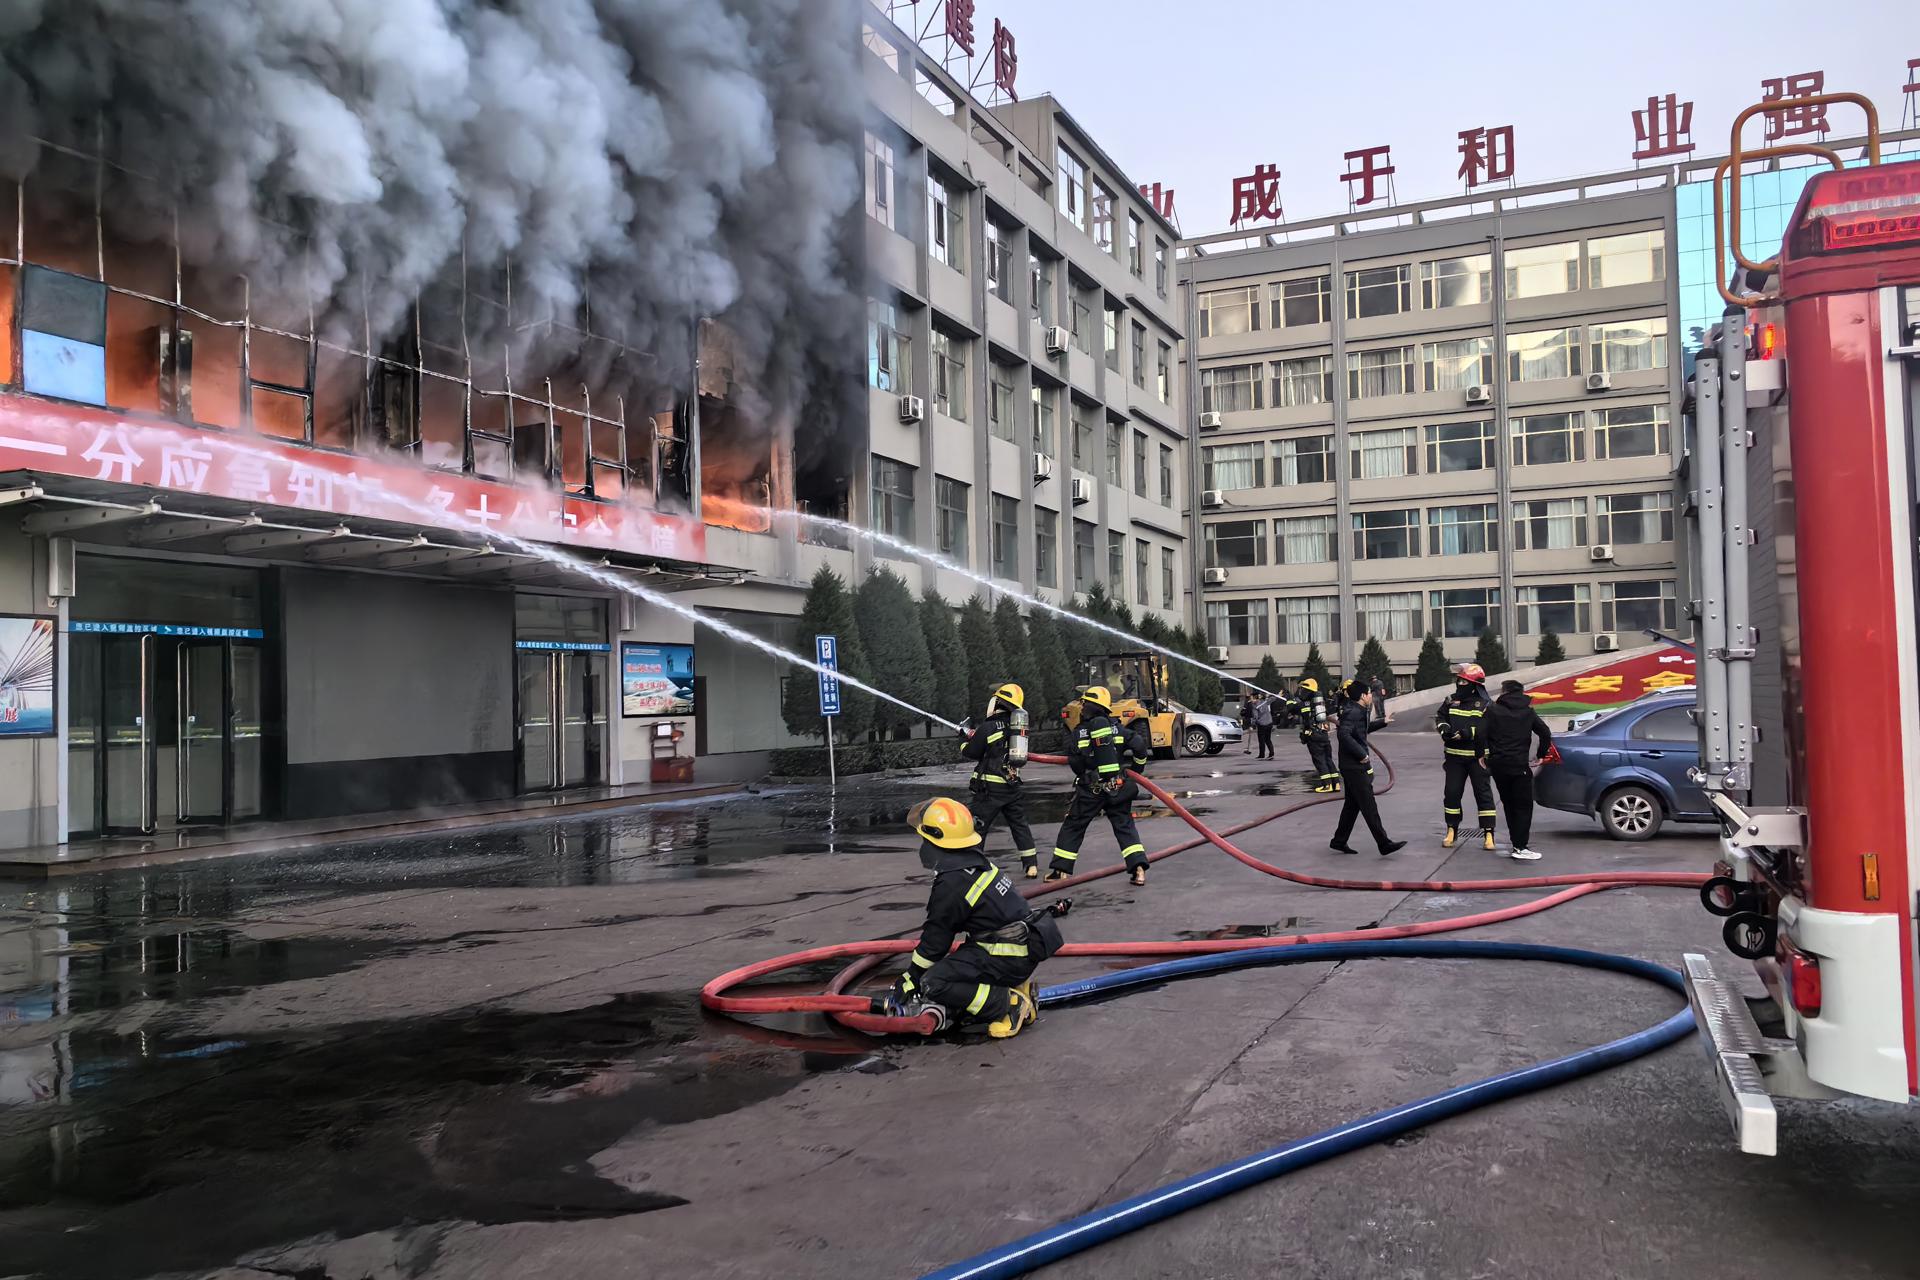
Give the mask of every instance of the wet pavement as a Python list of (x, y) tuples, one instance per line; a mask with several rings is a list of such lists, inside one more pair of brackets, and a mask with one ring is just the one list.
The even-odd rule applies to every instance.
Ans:
[[(905, 1276), (1267, 1142), (1659, 1019), (1671, 998), (1594, 974), (1539, 976), (1440, 962), (1298, 966), (1190, 983), (1053, 1013), (1016, 1041), (873, 1042), (801, 1016), (748, 1026), (702, 1013), (697, 987), (720, 970), (782, 951), (916, 929), (926, 887), (901, 824), (911, 803), (964, 782), (952, 771), (703, 799), (585, 817), (0, 888), (0, 1275), (141, 1276)], [(1833, 1276), (1902, 1274), (1904, 1244), (1866, 1212), (1920, 1209), (1920, 1124), (1897, 1109), (1855, 1106), (1793, 1114), (1782, 1144), (1810, 1161), (1754, 1162), (1731, 1153), (1698, 1051), (1686, 1045), (1596, 1082), (1498, 1108), (1271, 1186), (1053, 1269), (1047, 1275), (1543, 1275), (1577, 1266), (1606, 1275), (1730, 1277), (1801, 1260)], [(1207, 849), (1157, 865), (1145, 891), (1112, 879), (1077, 893), (1071, 938), (1248, 938), (1454, 914), (1512, 897), (1318, 891), (1258, 877)], [(1579, 867), (1703, 867), (1713, 844), (1685, 831), (1616, 846), (1579, 818), (1542, 816), (1547, 861), (1531, 867), (1433, 846), (1438, 772), (1412, 757), (1382, 807), (1394, 830), (1418, 837), (1394, 873), (1518, 875)], [(1492, 936), (1625, 950), (1672, 962), (1682, 947), (1712, 948), (1717, 930), (1688, 894), (1627, 889), (1505, 926)], [(1155, 776), (1226, 827), (1306, 794), (1305, 774), (1233, 755), (1156, 766)], [(1303, 870), (1355, 874), (1324, 846), (1333, 811), (1317, 807), (1241, 838), (1253, 853)], [(1065, 779), (1036, 778), (1030, 808), (1043, 848), (1065, 808)], [(1190, 837), (1185, 825), (1144, 804), (1139, 811), (1150, 849)], [(781, 974), (775, 989), (817, 990), (840, 966), (836, 961)], [(1703, 1213), (1734, 1222), (1736, 1244), (1707, 1249), (1696, 1227)], [(1046, 981), (1139, 962), (1050, 964)], [(1838, 1254), (1813, 1245), (1830, 1219), (1851, 1233)], [(1114, 856), (1099, 830), (1082, 865)]]

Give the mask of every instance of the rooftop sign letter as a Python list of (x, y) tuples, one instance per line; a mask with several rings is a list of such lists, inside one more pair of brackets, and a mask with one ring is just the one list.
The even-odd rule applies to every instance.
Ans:
[(1278, 220), (1284, 216), (1279, 188), (1280, 171), (1277, 165), (1259, 163), (1252, 174), (1236, 177), (1232, 186), (1233, 207), (1231, 222), (1236, 225), (1243, 221), (1266, 219)]
[(1806, 103), (1804, 99), (1824, 93), (1824, 71), (1815, 71), (1791, 76), (1763, 80), (1763, 101), (1787, 104), (1780, 109), (1765, 113), (1766, 124), (1764, 138), (1768, 142), (1809, 134), (1825, 135), (1829, 131), (1825, 103)]
[[(1367, 205), (1379, 198), (1376, 188), (1376, 180), (1389, 177), (1396, 171), (1390, 157), (1390, 146), (1383, 145), (1348, 152), (1343, 156), (1350, 166), (1342, 179), (1349, 184), (1349, 199), (1354, 207)], [(1360, 183), (1360, 193), (1356, 195), (1353, 188), (1355, 183)]]
[(1671, 92), (1663, 97), (1649, 96), (1644, 109), (1632, 111), (1636, 142), (1633, 158), (1637, 161), (1663, 157), (1690, 155), (1696, 148), (1691, 136), (1691, 123), (1694, 106), (1693, 101), (1679, 102), (1676, 94)]
[(1514, 128), (1511, 124), (1496, 127), (1465, 130), (1459, 132), (1461, 161), (1458, 176), (1465, 180), (1470, 189), (1486, 183), (1511, 179), (1514, 174)]

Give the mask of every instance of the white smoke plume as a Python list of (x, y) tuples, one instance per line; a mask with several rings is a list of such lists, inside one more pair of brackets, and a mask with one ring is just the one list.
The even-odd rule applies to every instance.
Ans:
[(858, 0), (13, 0), (0, 10), (0, 171), (29, 183), (48, 160), (36, 136), (103, 150), (144, 180), (109, 177), (105, 211), (111, 233), (142, 241), (170, 239), (176, 206), (186, 262), (245, 272), (255, 293), (304, 314), (310, 298), (326, 334), (359, 340), (369, 319), (376, 342), (407, 325), (412, 301), (453, 277), (497, 282), (510, 264), (515, 326), (546, 314), (571, 320), (590, 307), (593, 327), (682, 370), (694, 316), (722, 317), (739, 338), (743, 364), (770, 398), (800, 390), (829, 344), (857, 353), (861, 286), (857, 239), (845, 229), (861, 194)]

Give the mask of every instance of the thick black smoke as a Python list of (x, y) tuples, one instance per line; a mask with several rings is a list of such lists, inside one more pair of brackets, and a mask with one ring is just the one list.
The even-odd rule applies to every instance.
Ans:
[[(381, 339), (409, 325), (411, 303), (450, 278), (512, 283), (514, 332), (547, 315), (570, 323), (589, 308), (594, 329), (656, 356), (661, 370), (684, 370), (693, 316), (721, 316), (739, 338), (741, 373), (771, 400), (799, 406), (823, 350), (858, 351), (861, 285), (844, 228), (859, 199), (861, 97), (856, 0), (9, 0), (0, 12), (0, 167), (33, 185), (50, 160), (36, 136), (95, 147), (142, 178), (110, 177), (105, 208), (112, 233), (136, 240), (170, 240), (175, 205), (186, 262), (245, 271), (257, 299), (312, 301), (324, 336)], [(467, 327), (484, 343), (506, 339), (470, 309)]]

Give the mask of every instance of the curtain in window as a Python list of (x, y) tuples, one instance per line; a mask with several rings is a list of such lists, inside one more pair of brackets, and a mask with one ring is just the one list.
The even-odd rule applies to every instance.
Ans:
[(1291, 564), (1331, 562), (1334, 525), (1332, 516), (1281, 520), (1279, 524), (1281, 562)]
[(1407, 474), (1407, 449), (1416, 443), (1413, 428), (1358, 434), (1354, 438), (1359, 457), (1358, 478), (1363, 479), (1396, 477)]
[(1207, 463), (1211, 488), (1229, 490), (1254, 488), (1260, 486), (1259, 445), (1220, 446), (1207, 451)]

